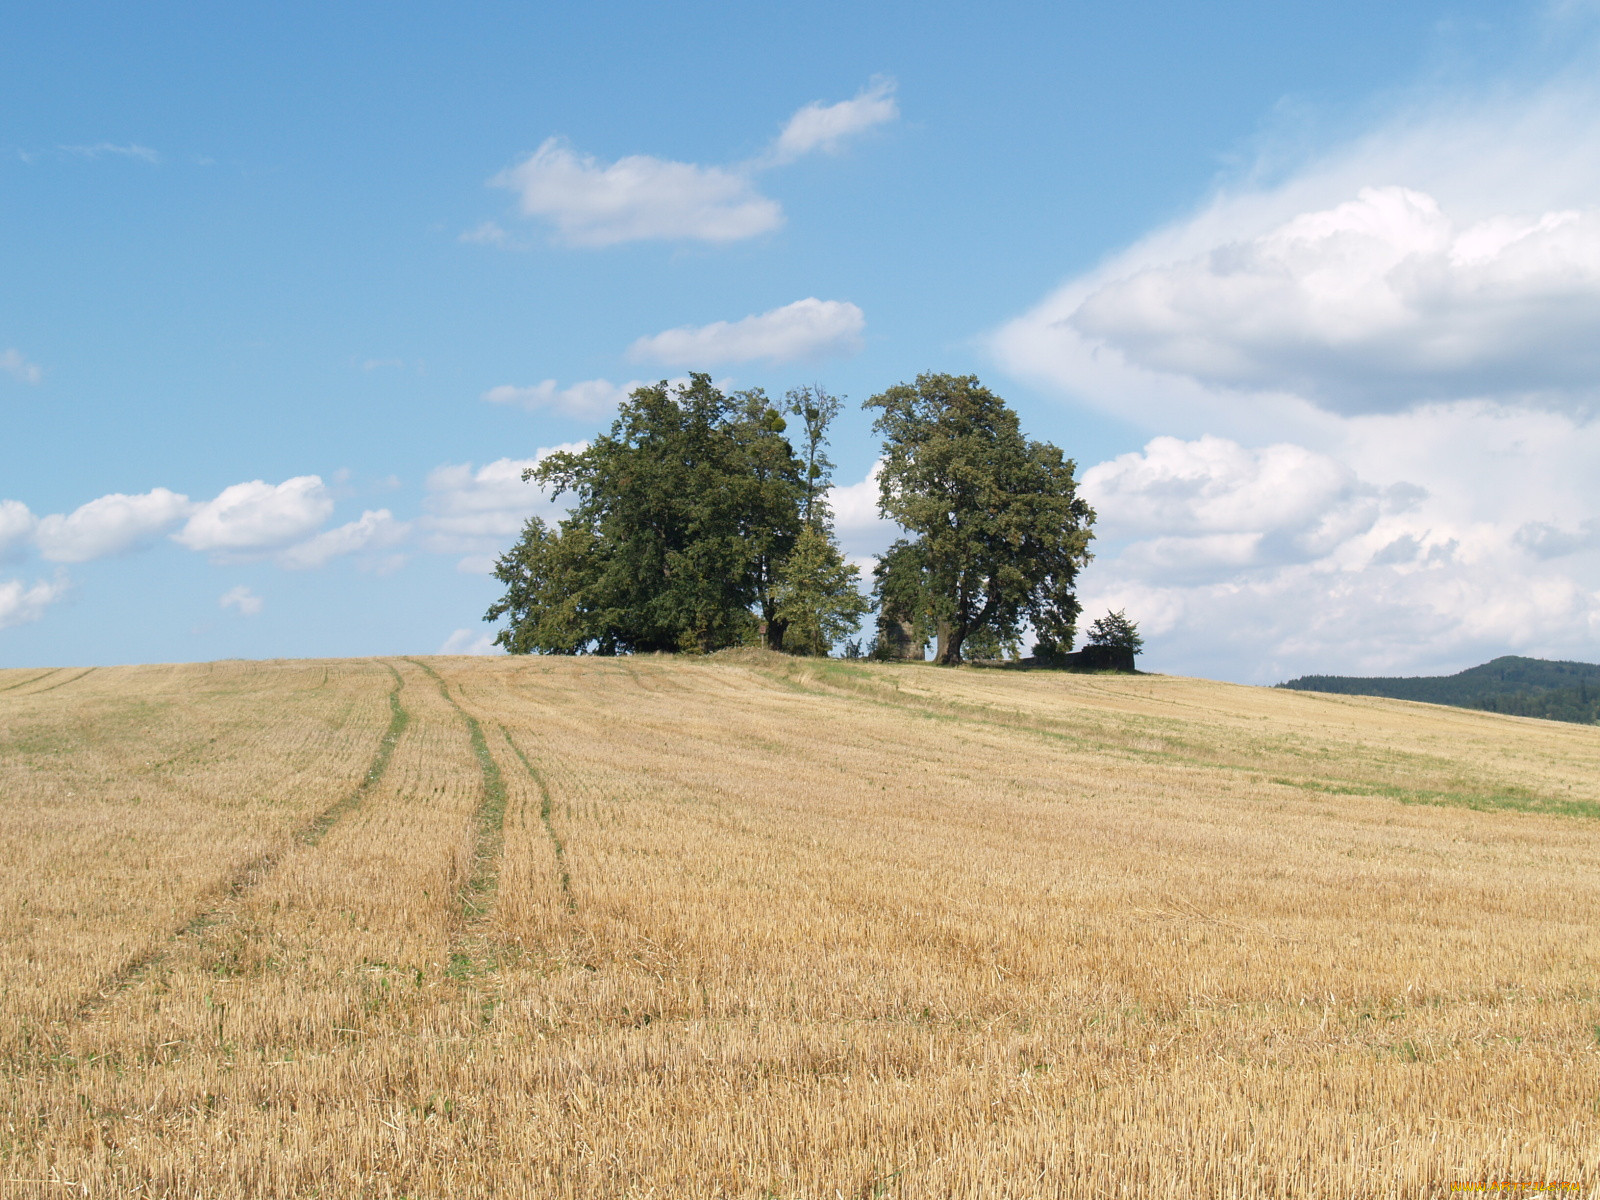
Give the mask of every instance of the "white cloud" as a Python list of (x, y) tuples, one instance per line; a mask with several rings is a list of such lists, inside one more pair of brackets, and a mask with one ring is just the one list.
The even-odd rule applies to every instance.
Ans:
[(860, 350), (865, 322), (861, 309), (851, 302), (823, 301), (812, 297), (763, 313), (732, 322), (722, 321), (699, 327), (685, 326), (636, 340), (629, 349), (629, 358), (686, 366), (761, 359), (776, 363), (854, 353)]
[[(740, 240), (776, 229), (784, 220), (778, 203), (760, 194), (746, 175), (734, 170), (632, 155), (606, 165), (587, 155), (580, 156), (556, 138), (550, 138), (528, 159), (492, 178), (491, 184), (517, 191), (522, 214), (551, 221), (562, 240), (581, 246), (603, 246), (643, 239), (685, 239), (718, 242)], [(491, 230), (478, 240), (494, 241)]]
[(135, 143), (120, 145), (107, 142), (101, 142), (90, 145), (64, 145), (59, 148), (63, 151), (78, 156), (92, 159), (107, 156), (129, 158), (155, 165), (161, 161), (161, 155), (151, 148)]
[(577, 382), (564, 389), (554, 380), (545, 380), (533, 386), (502, 385), (491, 388), (483, 394), (482, 399), (494, 403), (515, 405), (533, 411), (546, 410), (577, 418), (595, 418), (608, 416), (637, 388), (643, 385), (642, 381), (634, 380), (618, 385), (602, 379)]
[(897, 119), (899, 111), (893, 95), (895, 84), (893, 80), (880, 78), (875, 80), (852, 99), (827, 106), (819, 101), (804, 106), (792, 116), (770, 150), (766, 161), (776, 164), (785, 163), (817, 150), (835, 154), (847, 138), (873, 127)]
[[(560, 240), (572, 245), (598, 247), (640, 240), (693, 240), (717, 243), (739, 241), (778, 229), (785, 222), (780, 204), (760, 192), (752, 178), (758, 170), (787, 163), (813, 151), (836, 153), (848, 138), (899, 116), (892, 79), (879, 78), (851, 99), (830, 105), (817, 101), (798, 109), (768, 149), (750, 161), (732, 166), (710, 166), (634, 154), (609, 163), (575, 151), (560, 138), (550, 137), (528, 158), (491, 178), (489, 184), (516, 192), (521, 214), (550, 222)], [(511, 248), (518, 243), (495, 221), (485, 221), (459, 235), (460, 241)]]
[(44, 558), (61, 562), (83, 562), (144, 548), (195, 510), (188, 497), (157, 487), (148, 493), (130, 495), (115, 493), (99, 497), (65, 515), (53, 514), (40, 518), (34, 537)]
[(1379, 128), (1290, 169), (1266, 159), (1181, 219), (1066, 283), (996, 333), (991, 344), (1004, 368), (1164, 437), (1084, 473), (1084, 489), (1102, 515), (1094, 559), (1079, 582), (1089, 615), (1121, 606), (1147, 630), (1151, 668), (1267, 682), (1309, 672), (1396, 674), (1456, 670), (1505, 652), (1600, 661), (1600, 433), (1600, 339), (1600, 84), (1577, 70), (1540, 89), (1486, 88), (1480, 96), (1447, 95), (1395, 114)]
[(1164, 432), (1303, 439), (1327, 436), (1340, 416), (1400, 410), (1438, 401), (1494, 399), (1589, 414), (1597, 401), (1593, 324), (1600, 311), (1600, 120), (1600, 87), (1585, 70), (1533, 91), (1490, 87), (1480, 96), (1449, 95), (1396, 113), (1380, 127), (1286, 173), (1268, 159), (1215, 193), (1190, 216), (1149, 234), (1091, 271), (1070, 280), (994, 334), (991, 345), (1004, 367), (1114, 414)]
[[(1594, 660), (1600, 644), (1600, 558), (1584, 524), (1560, 521), (1558, 514), (1593, 511), (1600, 502), (1600, 485), (1577, 467), (1600, 452), (1600, 426), (1579, 427), (1562, 415), (1483, 406), (1355, 420), (1337, 456), (1282, 444), (1252, 450), (1222, 439), (1154, 438), (1142, 453), (1121, 456), (1084, 472), (1083, 491), (1102, 513), (1095, 559), (1080, 580), (1087, 614), (1122, 607), (1144, 626), (1155, 669), (1270, 682), (1308, 672), (1393, 674), (1454, 670), (1505, 652)], [(1509, 493), (1481, 486), (1487, 477), (1514, 481)]]
[(548, 519), (559, 519), (563, 511), (535, 484), (522, 482), (522, 472), (558, 451), (582, 451), (587, 445), (585, 441), (541, 449), (530, 459), (503, 458), (474, 469), (471, 463), (442, 465), (429, 473), (426, 482), (425, 514), (418, 523), (425, 534), (425, 544), (431, 551), (471, 556), (471, 569), (476, 573), (489, 570), (493, 555), (508, 548), (530, 516), (540, 515)]
[(877, 460), (862, 480), (852, 484), (836, 485), (829, 490), (828, 499), (834, 518), (835, 531), (846, 554), (857, 558), (882, 551), (899, 533), (897, 525), (879, 515), (878, 504), (880, 494), (879, 477), (884, 462)]
[(1559, 211), (1530, 217), (1502, 214), (1464, 226), (1452, 220), (1429, 194), (1398, 187), (1362, 188), (1357, 198), (1325, 210), (1305, 213), (1254, 237), (1217, 246), (1202, 254), (1101, 282), (1065, 319), (1079, 335), (1118, 352), (1134, 365), (1226, 388), (1293, 391), (1337, 412), (1390, 411), (1441, 397), (1554, 395), (1591, 403), (1600, 371), (1600, 212)]
[(1190, 442), (1159, 436), (1142, 450), (1090, 468), (1082, 476), (1082, 494), (1098, 511), (1097, 535), (1102, 539), (1157, 534), (1134, 552), (1155, 568), (1191, 568), (1208, 562), (1218, 569), (1318, 557), (1373, 526), (1382, 511), (1378, 489), (1357, 479), (1352, 469), (1329, 456), (1294, 445), (1276, 444), (1253, 451), (1226, 439), (1206, 437)]
[[(336, 557), (360, 554), (370, 557), (374, 552), (394, 547), (406, 538), (410, 530), (409, 524), (395, 520), (389, 509), (365, 510), (359, 519), (319, 534), (304, 542), (291, 546), (277, 555), (278, 564), (290, 569), (309, 569), (321, 567)], [(380, 569), (390, 569), (400, 564), (393, 555), (372, 561)]]
[(494, 632), (473, 628), (456, 629), (440, 647), (437, 653), (444, 655), (474, 655), (479, 656), (503, 654), (505, 652), (493, 642)]
[(252, 592), (250, 588), (244, 585), (239, 585), (224, 593), (219, 600), (219, 608), (235, 608), (241, 616), (255, 616), (263, 609), (263, 600)]
[(37, 519), (27, 506), (17, 500), (0, 500), (0, 560), (15, 556), (32, 536), (37, 525)]
[(510, 234), (496, 222), (492, 220), (486, 220), (459, 235), (458, 240), (464, 243), (497, 246), (507, 246), (511, 241)]
[(259, 480), (228, 486), (214, 499), (198, 505), (182, 530), (173, 539), (192, 550), (235, 556), (245, 556), (279, 549), (306, 538), (326, 521), (335, 507), (320, 477), (313, 475), (292, 478), (276, 486)]
[(39, 366), (29, 361), (16, 348), (9, 348), (0, 353), (0, 369), (22, 383), (37, 384), (42, 381), (42, 371)]
[(49, 606), (62, 598), (69, 587), (64, 577), (59, 577), (53, 582), (38, 581), (27, 587), (19, 580), (0, 581), (0, 629), (6, 628), (38, 620)]

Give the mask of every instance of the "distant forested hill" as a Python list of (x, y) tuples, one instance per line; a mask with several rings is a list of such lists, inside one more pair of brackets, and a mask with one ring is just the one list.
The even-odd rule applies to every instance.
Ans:
[(1370, 678), (1310, 675), (1276, 685), (1288, 689), (1385, 697), (1464, 707), (1517, 715), (1583, 723), (1600, 723), (1600, 665), (1506, 656), (1453, 675), (1429, 677)]

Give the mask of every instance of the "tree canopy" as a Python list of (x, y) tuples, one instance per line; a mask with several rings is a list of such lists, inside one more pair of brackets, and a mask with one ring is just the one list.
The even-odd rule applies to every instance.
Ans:
[(513, 653), (706, 652), (763, 639), (769, 648), (783, 650), (788, 629), (800, 651), (825, 654), (833, 639), (854, 628), (864, 604), (854, 587), (855, 569), (844, 563), (831, 539), (825, 499), (830, 464), (824, 452), (826, 430), (839, 402), (814, 388), (789, 394), (788, 408), (805, 422), (804, 458), (789, 445), (783, 413), (759, 389), (725, 395), (703, 374), (673, 389), (666, 382), (637, 389), (622, 406), (611, 430), (583, 451), (552, 454), (523, 475), (557, 495), (572, 494), (572, 511), (555, 529), (539, 518), (529, 520), (518, 543), (497, 561), (494, 574), (508, 589), (485, 620), (510, 619), (495, 641)]
[(1095, 620), (1088, 630), (1087, 645), (1100, 646), (1125, 651), (1131, 656), (1137, 655), (1143, 646), (1143, 640), (1138, 631), (1137, 623), (1128, 619), (1124, 610), (1117, 610)]
[(1024, 624), (1031, 624), (1044, 645), (1071, 647), (1081, 609), (1074, 590), (1078, 570), (1088, 561), (1094, 512), (1076, 493), (1075, 464), (1053, 445), (1024, 438), (1016, 414), (973, 376), (925, 374), (871, 398), (866, 406), (879, 410), (873, 429), (883, 437), (884, 466), (880, 474), (880, 510), (912, 535), (896, 541), (879, 561), (875, 588), (885, 621), (908, 624), (921, 639), (937, 638), (937, 661), (948, 664), (962, 662), (963, 646), (975, 636), (987, 645), (1015, 644)]

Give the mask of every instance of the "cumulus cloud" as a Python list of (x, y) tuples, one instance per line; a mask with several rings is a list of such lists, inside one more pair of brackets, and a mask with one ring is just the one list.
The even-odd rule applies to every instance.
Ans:
[(242, 616), (255, 616), (262, 610), (264, 602), (259, 596), (255, 595), (248, 586), (240, 585), (225, 592), (219, 599), (219, 607), (224, 609), (233, 608)]
[[(1427, 489), (1409, 480), (1364, 478), (1335, 456), (1284, 443), (1251, 449), (1222, 438), (1154, 438), (1142, 452), (1120, 456), (1084, 472), (1082, 490), (1102, 514), (1095, 557), (1080, 581), (1087, 613), (1122, 607), (1143, 626), (1159, 669), (1268, 682), (1308, 672), (1393, 674), (1454, 670), (1505, 652), (1592, 659), (1600, 628), (1600, 555), (1581, 555), (1588, 529), (1550, 517), (1600, 504), (1600, 484), (1563, 471), (1600, 450), (1600, 429), (1579, 430), (1558, 414), (1488, 410), (1363, 419), (1342, 454), (1386, 474), (1398, 464), (1431, 482)], [(1481, 447), (1465, 455), (1461, 475), (1481, 481), (1485, 464), (1514, 479), (1549, 473), (1563, 482), (1524, 489), (1512, 503), (1441, 470), (1438, 462), (1463, 445)], [(1428, 451), (1398, 452), (1431, 425), (1436, 435)], [(1385, 446), (1388, 456), (1372, 453), (1364, 437)]]
[(1594, 660), (1600, 652), (1600, 473), (1600, 386), (1600, 119), (1600, 87), (1585, 68), (1527, 90), (1508, 85), (1430, 98), (1395, 112), (1367, 133), (1294, 164), (1264, 158), (1180, 219), (1065, 283), (995, 334), (990, 345), (1004, 368), (1164, 438), (1084, 472), (1083, 488), (1102, 514), (1096, 557), (1080, 580), (1088, 612), (1123, 607), (1145, 627), (1156, 668), (1265, 682), (1308, 672), (1395, 674), (1455, 670), (1504, 652)]
[(326, 531), (278, 553), (276, 561), (288, 569), (310, 569), (324, 566), (335, 557), (362, 555), (381, 570), (400, 565), (393, 555), (373, 560), (374, 553), (394, 547), (405, 540), (410, 530), (410, 524), (396, 520), (389, 509), (365, 510), (359, 519)]
[(1156, 536), (1131, 552), (1153, 570), (1192, 570), (1210, 563), (1213, 570), (1233, 570), (1243, 566), (1315, 558), (1373, 527), (1382, 509), (1380, 492), (1332, 457), (1285, 443), (1251, 450), (1227, 439), (1207, 436), (1194, 441), (1158, 436), (1143, 449), (1090, 468), (1082, 477), (1082, 493), (1100, 514), (1097, 531), (1101, 538)]
[(314, 533), (331, 515), (335, 504), (319, 476), (299, 476), (275, 485), (258, 480), (226, 487), (215, 499), (197, 505), (183, 528), (173, 538), (189, 549), (235, 557), (258, 554), (281, 549)]
[(196, 509), (186, 496), (158, 487), (148, 493), (132, 495), (113, 493), (92, 500), (68, 514), (52, 514), (39, 519), (34, 536), (43, 558), (60, 562), (84, 562), (148, 547), (157, 538)]
[(874, 80), (852, 99), (829, 105), (818, 100), (804, 106), (791, 117), (769, 151), (768, 162), (786, 163), (817, 150), (836, 154), (846, 139), (873, 127), (897, 119), (899, 112), (894, 96), (895, 84), (892, 79), (880, 78)]
[(1600, 370), (1600, 212), (1567, 210), (1528, 216), (1501, 214), (1466, 225), (1454, 221), (1431, 195), (1399, 187), (1378, 187), (1327, 210), (1305, 213), (1249, 239), (1220, 245), (1205, 253), (1108, 280), (1088, 294), (1065, 321), (1080, 335), (1118, 351), (1132, 364), (1227, 388), (1292, 391), (1338, 412), (1386, 411), (1449, 397), (1554, 395), (1590, 401)]
[(1517, 529), (1515, 542), (1541, 560), (1562, 557), (1582, 552), (1600, 549), (1600, 517), (1579, 521), (1575, 527), (1544, 521), (1530, 522)]
[[(767, 151), (744, 163), (730, 166), (705, 165), (634, 154), (609, 163), (576, 151), (559, 137), (548, 138), (530, 157), (491, 178), (490, 185), (515, 191), (521, 213), (552, 224), (559, 240), (574, 246), (600, 247), (641, 240), (691, 240), (720, 243), (742, 240), (780, 228), (785, 220), (780, 204), (761, 193), (754, 181), (755, 173), (814, 152), (836, 153), (848, 138), (898, 117), (893, 80), (879, 78), (850, 100), (829, 104), (814, 101), (794, 113)], [(461, 241), (503, 247), (519, 244), (498, 222), (485, 221), (459, 235)]]
[(39, 366), (29, 361), (16, 348), (9, 348), (0, 353), (0, 369), (14, 379), (27, 384), (38, 384), (42, 379), (42, 371)]
[(828, 501), (834, 516), (835, 531), (845, 552), (858, 556), (875, 554), (882, 551), (898, 534), (897, 526), (881, 516), (878, 509), (879, 478), (883, 465), (882, 459), (876, 461), (862, 480), (852, 484), (836, 485), (829, 490)]
[(603, 379), (581, 381), (562, 389), (555, 380), (548, 379), (531, 386), (500, 385), (486, 391), (481, 398), (492, 403), (513, 405), (533, 411), (552, 411), (575, 418), (595, 418), (608, 416), (638, 387), (643, 386), (642, 381), (634, 380), (618, 385)]
[(16, 579), (0, 582), (0, 630), (38, 620), (50, 605), (60, 600), (69, 588), (65, 578), (59, 578), (52, 582), (37, 581), (29, 586)]
[(436, 468), (427, 476), (424, 515), (419, 522), (427, 548), (436, 552), (468, 555), (474, 572), (487, 570), (492, 555), (507, 548), (531, 515), (557, 520), (562, 512), (538, 486), (522, 481), (522, 472), (558, 451), (582, 451), (587, 445), (585, 441), (541, 449), (530, 459), (503, 458), (474, 469), (472, 463), (450, 464)]
[(529, 158), (493, 178), (490, 184), (515, 190), (522, 214), (549, 220), (563, 241), (582, 246), (603, 246), (642, 239), (683, 239), (719, 242), (740, 240), (776, 229), (783, 221), (780, 205), (759, 193), (749, 178), (738, 171), (634, 155), (606, 164), (590, 156), (577, 154), (559, 139), (551, 137)]
[(700, 327), (685, 326), (636, 340), (628, 350), (629, 358), (682, 366), (760, 360), (777, 363), (856, 353), (861, 347), (865, 320), (861, 309), (851, 302), (823, 301), (813, 297), (733, 322), (721, 321)]
[(37, 525), (37, 519), (24, 503), (14, 500), (0, 500), (0, 561), (17, 555), (32, 536)]

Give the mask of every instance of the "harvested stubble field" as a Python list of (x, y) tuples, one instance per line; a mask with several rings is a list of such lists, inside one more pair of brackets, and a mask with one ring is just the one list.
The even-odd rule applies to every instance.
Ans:
[(1600, 1179), (1600, 730), (1426, 706), (1159, 677), (1070, 676), (788, 660), (751, 654), (709, 659), (399, 659), (0, 672), (0, 1058), (4, 1072), (0, 1189), (11, 1196), (332, 1197), (1337, 1197), (1448, 1195), (1452, 1181)]

